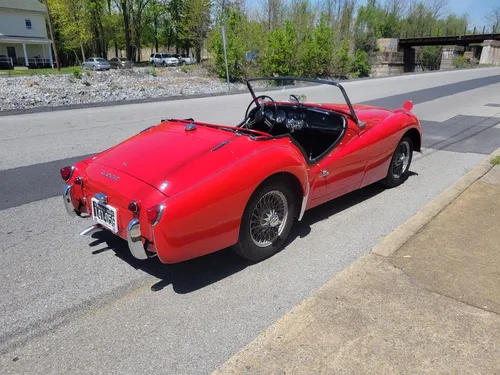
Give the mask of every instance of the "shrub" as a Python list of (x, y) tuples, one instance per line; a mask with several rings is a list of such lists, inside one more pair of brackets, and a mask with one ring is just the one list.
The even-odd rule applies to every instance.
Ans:
[(368, 55), (365, 51), (358, 49), (355, 54), (354, 59), (351, 66), (351, 72), (357, 77), (368, 77), (371, 71), (371, 67)]
[(153, 77), (157, 77), (157, 72), (155, 67), (153, 66), (152, 65), (150, 72), (150, 73)]
[(75, 70), (72, 73), (73, 77), (76, 79), (82, 79), (81, 73), (79, 71)]
[[(243, 79), (243, 70), (245, 53), (244, 32), (246, 19), (238, 9), (228, 8), (224, 16), (225, 20), (226, 48), (229, 78), (231, 82)], [(226, 69), (221, 27), (214, 27), (211, 33), (209, 41), (209, 48), (214, 56), (214, 63), (213, 68), (216, 74), (222, 78), (226, 78)]]
[(453, 61), (453, 65), (457, 68), (463, 68), (467, 66), (468, 65), (467, 60), (464, 56), (462, 56), (455, 58)]

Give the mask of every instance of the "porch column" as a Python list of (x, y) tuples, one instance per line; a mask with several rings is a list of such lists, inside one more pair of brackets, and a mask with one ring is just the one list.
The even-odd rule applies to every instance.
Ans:
[(23, 43), (23, 48), (25, 61), (25, 65), (29, 67), (28, 57), (27, 54), (26, 45), (27, 44)]
[(48, 45), (49, 47), (49, 56), (50, 62), (52, 69), (54, 69), (53, 58), (52, 53), (52, 49), (50, 44)]

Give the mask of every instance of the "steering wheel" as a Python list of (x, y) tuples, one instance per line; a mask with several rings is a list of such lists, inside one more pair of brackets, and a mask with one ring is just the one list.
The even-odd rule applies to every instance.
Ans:
[[(246, 128), (250, 129), (257, 123), (263, 121), (269, 128), (268, 132), (270, 132), (273, 128), (276, 123), (277, 113), (278, 111), (276, 102), (269, 96), (265, 95), (261, 95), (254, 98), (250, 103), (247, 108), (245, 113), (244, 124)], [(259, 104), (258, 99), (263, 99), (265, 98), (270, 99), (273, 105), (274, 109), (274, 114), (272, 122), (265, 116), (264, 106), (263, 104)], [(250, 108), (255, 102), (258, 108), (252, 120), (249, 119), (249, 112)]]

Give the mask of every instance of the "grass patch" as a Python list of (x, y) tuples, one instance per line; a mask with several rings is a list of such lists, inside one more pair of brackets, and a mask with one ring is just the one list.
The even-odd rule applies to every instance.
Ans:
[(21, 70), (12, 70), (0, 71), (0, 74), (10, 76), (24, 76), (41, 75), (64, 74), (73, 74), (73, 75), (82, 73), (82, 68), (77, 66), (78, 67), (63, 67), (59, 72), (55, 67), (54, 69), (50, 68), (33, 69)]
[(498, 156), (497, 156), (491, 159), (491, 163), (493, 166), (500, 165), (500, 155)]
[(185, 65), (181, 66), (181, 71), (186, 74), (194, 71), (194, 70), (198, 67), (194, 64), (190, 65)]

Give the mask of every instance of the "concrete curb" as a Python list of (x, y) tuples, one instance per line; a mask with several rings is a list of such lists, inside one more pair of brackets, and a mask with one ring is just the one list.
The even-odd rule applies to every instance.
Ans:
[(386, 257), (390, 256), (398, 250), (443, 210), (476, 181), (492, 169), (491, 160), (493, 157), (500, 156), (500, 147), (487, 157), (451, 186), (441, 193), (419, 211), (415, 215), (395, 229), (394, 231), (385, 237), (376, 245), (371, 250), (372, 253)]

